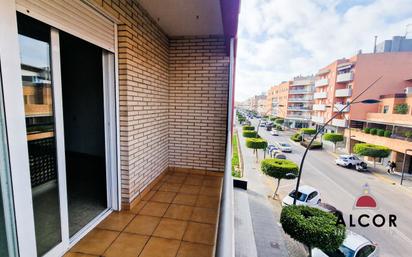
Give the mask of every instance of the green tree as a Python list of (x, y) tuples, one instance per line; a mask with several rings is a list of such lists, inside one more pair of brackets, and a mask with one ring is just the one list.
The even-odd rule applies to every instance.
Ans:
[(309, 135), (313, 135), (317, 133), (315, 132), (317, 132), (315, 128), (301, 128), (300, 131), (301, 134)]
[(298, 165), (295, 163), (289, 160), (278, 159), (274, 158), (275, 159), (266, 159), (261, 162), (261, 169), (263, 173), (269, 176), (277, 179), (277, 185), (275, 191), (272, 198), (276, 198), (280, 183), (281, 179), (295, 179), (298, 174)]
[(381, 146), (372, 144), (362, 143), (357, 143), (359, 144), (355, 144), (353, 148), (353, 152), (359, 155), (364, 156), (372, 157), (374, 161), (374, 167), (376, 167), (376, 158), (384, 158), (388, 157), (391, 151), (388, 147)]
[(316, 247), (326, 252), (333, 252), (338, 249), (345, 239), (346, 227), (342, 224), (337, 224), (337, 217), (332, 214), (319, 209), (307, 206), (301, 206), (291, 205), (283, 208), (281, 214), (280, 220), (283, 230), (294, 239), (306, 245), (309, 249), (309, 256), (311, 256), (311, 250)]
[(407, 114), (408, 112), (409, 107), (408, 104), (404, 103), (403, 104), (399, 104), (395, 106), (395, 109), (396, 113), (401, 114)]
[(334, 153), (336, 150), (336, 145), (338, 142), (342, 142), (344, 140), (344, 136), (342, 134), (334, 133), (325, 133), (323, 136), (323, 138), (324, 140), (332, 142), (334, 145)]
[(265, 149), (267, 148), (267, 144), (268, 145), (266, 140), (261, 138), (246, 138), (246, 147), (253, 149), (256, 155), (257, 160), (258, 162), (258, 149), (262, 149), (264, 152), (265, 154)]
[(255, 138), (257, 136), (257, 132), (252, 130), (244, 130), (243, 133), (243, 137), (248, 138)]

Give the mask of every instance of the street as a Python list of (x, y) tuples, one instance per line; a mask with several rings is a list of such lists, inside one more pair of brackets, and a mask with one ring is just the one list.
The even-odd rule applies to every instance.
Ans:
[[(301, 185), (310, 185), (320, 190), (322, 202), (328, 203), (334, 206), (343, 212), (346, 225), (351, 230), (366, 237), (376, 243), (377, 243), (380, 249), (380, 256), (388, 257), (403, 256), (408, 257), (412, 251), (412, 227), (409, 222), (412, 203), (412, 192), (397, 185), (393, 185), (370, 173), (361, 173), (335, 165), (335, 158), (332, 154), (325, 151), (317, 150), (313, 150), (308, 153), (304, 166), (302, 176)], [(287, 158), (299, 164), (305, 148), (294, 142), (289, 139), (290, 133), (280, 131), (279, 136), (273, 136), (264, 128), (259, 128), (259, 135), (263, 138), (267, 139), (269, 144), (273, 144), (276, 142), (285, 142), (292, 145), (293, 152), (286, 154)], [(366, 183), (369, 185), (370, 193), (375, 199), (377, 203), (377, 209), (355, 209), (354, 206), (357, 198), (363, 194), (363, 187)], [(279, 192), (281, 199), (295, 187), (296, 180), (282, 180)], [(382, 214), (386, 219), (386, 223), (381, 227), (377, 227), (372, 224), (372, 217), (377, 214)], [(370, 225), (366, 227), (361, 227), (357, 222), (358, 216), (362, 214), (366, 214), (370, 215), (371, 219), (365, 219), (364, 224), (368, 221)], [(396, 214), (396, 227), (389, 227), (389, 214)], [(355, 227), (349, 227), (349, 217), (350, 213), (353, 217)], [(257, 119), (253, 119), (251, 124), (257, 127)], [(244, 140), (242, 136), (240, 140)]]

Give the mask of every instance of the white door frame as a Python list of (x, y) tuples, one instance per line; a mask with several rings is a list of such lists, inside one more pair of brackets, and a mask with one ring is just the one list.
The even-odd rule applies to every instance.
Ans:
[[(0, 35), (8, 35), (6, 40), (0, 40), (0, 59), (2, 67), (3, 90), (9, 153), (14, 202), (19, 254), (20, 257), (33, 257), (33, 253), (36, 253), (36, 245), (34, 219), (31, 188), (29, 159), (26, 132), (25, 115), (23, 95), (21, 73), (18, 34), (17, 29), (16, 6), (14, 0), (0, 0), (0, 16), (3, 20), (0, 24)], [(53, 88), (56, 135), (56, 145), (58, 160), (58, 173), (61, 220), (62, 242), (44, 256), (60, 256), (70, 247), (108, 215), (111, 211), (107, 211), (98, 216), (73, 238), (69, 240), (67, 197), (64, 151), (64, 131), (62, 110), (60, 66), (60, 55), (57, 59), (58, 49), (58, 30), (52, 29), (51, 35)], [(109, 70), (113, 72), (112, 76), (105, 74), (105, 134), (110, 133), (110, 139), (106, 141), (106, 151), (110, 149), (110, 153), (106, 153), (106, 160), (110, 160), (106, 165), (108, 187), (108, 207), (119, 211), (121, 207), (120, 178), (119, 126), (117, 68), (117, 46), (115, 52), (103, 55), (104, 71)], [(116, 23), (113, 28), (116, 29)], [(117, 34), (115, 39), (117, 43)], [(107, 120), (109, 123), (107, 128)]]

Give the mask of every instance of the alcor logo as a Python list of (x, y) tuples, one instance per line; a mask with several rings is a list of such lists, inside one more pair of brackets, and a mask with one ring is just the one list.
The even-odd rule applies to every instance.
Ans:
[[(382, 214), (378, 214), (372, 215), (368, 214), (365, 210), (365, 213), (361, 213), (360, 215), (349, 214), (349, 227), (357, 227), (355, 226), (366, 227), (372, 225), (376, 227), (382, 227), (386, 225), (390, 227), (397, 227), (396, 222), (397, 218), (395, 214), (389, 214), (386, 216)], [(363, 187), (363, 194), (359, 196), (355, 202), (354, 207), (355, 210), (363, 209), (367, 210), (378, 211), (377, 206), (377, 202), (374, 196), (370, 194), (369, 184), (365, 184)], [(337, 224), (342, 224), (346, 226), (348, 225), (342, 215), (338, 216)]]

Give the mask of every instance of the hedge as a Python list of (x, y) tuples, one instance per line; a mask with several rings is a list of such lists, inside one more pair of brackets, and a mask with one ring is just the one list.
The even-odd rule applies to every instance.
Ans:
[(316, 133), (316, 129), (312, 128), (301, 128), (300, 131), (302, 134), (311, 135), (315, 134)]
[(335, 143), (343, 141), (344, 137), (342, 134), (334, 133), (326, 133), (323, 135), (323, 139), (327, 141), (333, 142), (335, 145)]
[(275, 129), (279, 131), (283, 131), (283, 129), (281, 125), (275, 124)]
[[(317, 141), (313, 141), (312, 145), (308, 148), (311, 149), (321, 149), (323, 145), (322, 144), (322, 143)], [(302, 146), (306, 147), (308, 146), (310, 141), (301, 141), (300, 143)]]
[(391, 151), (388, 147), (371, 144), (363, 143), (358, 143), (353, 147), (353, 151), (357, 154), (361, 155), (362, 156), (367, 156), (377, 158), (379, 157), (382, 158), (388, 157)]
[(371, 128), (370, 130), (370, 134), (375, 135), (377, 134), (377, 129), (375, 128)]
[(283, 207), (281, 214), (280, 220), (283, 230), (294, 239), (306, 245), (310, 250), (315, 247), (327, 252), (333, 252), (338, 249), (345, 239), (346, 227), (342, 224), (337, 224), (337, 217), (332, 214), (319, 209), (307, 206), (301, 206), (291, 205), (289, 206)]
[(255, 149), (266, 149), (267, 145), (267, 141), (263, 139), (259, 138), (246, 138), (246, 145), (248, 148)]
[(389, 130), (385, 130), (384, 135), (384, 137), (391, 137), (392, 133), (393, 132)]
[(410, 138), (412, 137), (412, 131), (406, 131), (404, 134), (405, 137), (409, 139)]
[(276, 118), (278, 119), (275, 119), (275, 123), (278, 124), (283, 124), (284, 123), (284, 119), (280, 118)]
[(294, 134), (289, 138), (293, 141), (298, 142), (302, 141), (302, 136), (298, 133)]
[(237, 177), (241, 177), (241, 173), (239, 171), (239, 161), (238, 144), (238, 140), (236, 132), (232, 137), (232, 172), (232, 176)]
[(272, 159), (266, 159), (261, 162), (261, 169), (263, 173), (271, 177), (277, 178), (280, 179), (285, 179), (289, 178), (285, 174), (291, 173), (297, 176), (298, 174), (298, 165), (295, 163), (289, 160), (279, 159), (274, 158)]
[(243, 133), (243, 137), (248, 138), (256, 138), (257, 133), (256, 131), (248, 130), (244, 130)]
[(247, 126), (243, 126), (242, 129), (244, 131), (249, 130), (253, 130), (251, 131), (255, 130), (255, 127), (253, 126), (245, 125)]
[(385, 130), (383, 129), (377, 129), (377, 135), (380, 136), (384, 136)]
[(363, 131), (364, 133), (369, 134), (370, 134), (370, 128), (366, 127), (368, 128), (364, 128)]

